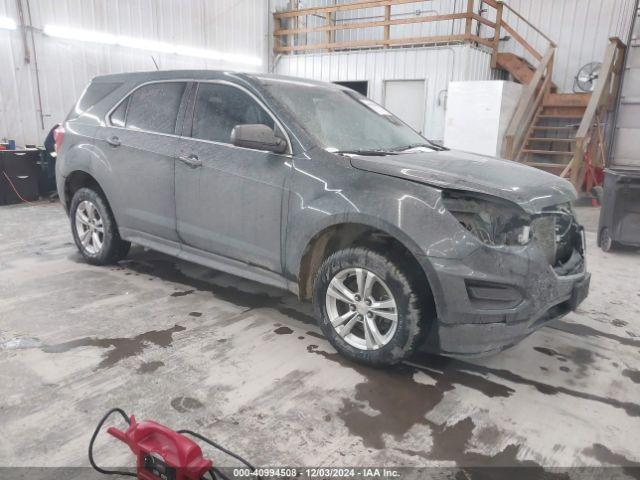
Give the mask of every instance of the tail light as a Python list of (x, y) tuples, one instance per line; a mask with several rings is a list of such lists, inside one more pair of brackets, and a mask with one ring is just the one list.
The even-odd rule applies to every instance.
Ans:
[(64, 126), (60, 125), (54, 131), (54, 136), (56, 154), (57, 153), (61, 152), (60, 151), (64, 136), (65, 132)]

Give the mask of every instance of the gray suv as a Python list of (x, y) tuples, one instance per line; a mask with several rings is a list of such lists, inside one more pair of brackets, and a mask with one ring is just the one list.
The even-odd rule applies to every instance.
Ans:
[(166, 71), (112, 75), (94, 78), (57, 134), (57, 185), (78, 249), (90, 264), (105, 264), (124, 258), (132, 242), (186, 260), (285, 289), (313, 302), (321, 329), (336, 349), (353, 360), (375, 365), (398, 363), (420, 347), (450, 355), (479, 355), (504, 350), (551, 320), (571, 312), (587, 295), (590, 277), (585, 266), (583, 231), (570, 208), (577, 193), (566, 180), (521, 164), (449, 150), (424, 138), (379, 105), (345, 87), (276, 75), (199, 71)]

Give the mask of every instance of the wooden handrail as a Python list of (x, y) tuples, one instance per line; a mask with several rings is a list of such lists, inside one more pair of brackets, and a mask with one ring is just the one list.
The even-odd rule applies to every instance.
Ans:
[[(339, 30), (356, 29), (375, 27), (410, 24), (462, 19), (466, 19), (469, 15), (465, 12), (451, 14), (433, 15), (421, 17), (413, 17), (401, 19), (395, 19), (366, 22), (359, 22), (336, 24), (328, 24), (315, 27), (311, 27), (290, 29), (279, 29), (274, 31), (274, 36), (285, 36), (293, 34), (320, 32)], [(492, 28), (496, 27), (495, 23), (477, 14), (472, 13), (471, 18), (479, 22)]]
[(542, 55), (532, 46), (514, 29), (504, 20), (502, 22), (502, 26), (507, 32), (511, 34), (514, 39), (537, 60), (542, 60)]
[(541, 61), (528, 85), (524, 86), (515, 112), (508, 127), (505, 137), (505, 141), (504, 156), (508, 159), (515, 159), (520, 151), (525, 135), (530, 128), (533, 122), (537, 108), (544, 95), (549, 92), (551, 85), (551, 80), (555, 47), (550, 46)]
[(488, 40), (473, 36), (469, 37), (465, 35), (461, 34), (459, 35), (449, 35), (421, 37), (407, 37), (387, 39), (358, 40), (306, 45), (284, 46), (276, 46), (274, 50), (278, 53), (283, 53), (297, 51), (312, 50), (335, 49), (344, 49), (396, 45), (427, 45), (471, 41), (476, 41), (479, 43), (486, 44), (490, 43)]
[(606, 99), (605, 94), (609, 92), (611, 84), (611, 79), (618, 55), (616, 54), (620, 48), (618, 38), (612, 38), (605, 52), (605, 56), (599, 74), (598, 80), (575, 138), (586, 138), (588, 131), (592, 125), (598, 110)]
[(576, 144), (574, 154), (568, 166), (563, 172), (563, 176), (570, 172), (573, 185), (577, 185), (585, 154), (592, 136), (592, 130), (604, 106), (612, 109), (614, 99), (617, 94), (624, 56), (625, 45), (618, 37), (612, 37), (607, 47), (597, 83), (591, 97), (580, 125), (576, 134)]
[(274, 36), (284, 36), (294, 34), (319, 32), (328, 31), (366, 28), (421, 23), (426, 23), (447, 20), (466, 19), (467, 13), (453, 13), (455, 14), (435, 15), (420, 17), (413, 17), (401, 19), (383, 20), (379, 21), (346, 23), (333, 25), (329, 24), (316, 27), (312, 27), (292, 29), (281, 29), (274, 31)]
[(423, 0), (368, 0), (349, 3), (339, 4), (331, 6), (319, 7), (311, 7), (273, 13), (276, 18), (287, 18), (310, 15), (316, 14), (320, 14), (324, 15), (325, 13), (363, 9), (411, 3), (416, 3)]
[(523, 21), (530, 27), (545, 39), (547, 40), (550, 46), (555, 47), (557, 46), (556, 43), (543, 32), (524, 17), (521, 14), (508, 4), (501, 1), (502, 5)]

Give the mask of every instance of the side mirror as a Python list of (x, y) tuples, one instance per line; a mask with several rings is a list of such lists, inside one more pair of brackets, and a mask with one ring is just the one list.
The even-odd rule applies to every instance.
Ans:
[(261, 124), (247, 124), (245, 125), (238, 125), (234, 127), (231, 133), (231, 141), (233, 145), (246, 148), (268, 151), (281, 154), (287, 152), (287, 141), (277, 135), (272, 129), (265, 125)]

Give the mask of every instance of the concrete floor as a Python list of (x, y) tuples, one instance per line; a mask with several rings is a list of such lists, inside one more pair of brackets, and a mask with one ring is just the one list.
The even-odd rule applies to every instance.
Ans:
[[(259, 465), (390, 466), (472, 466), (495, 465), (559, 466), (640, 465), (640, 254), (634, 250), (605, 254), (595, 246), (596, 209), (582, 209), (579, 214), (587, 226), (589, 268), (593, 274), (591, 294), (579, 311), (534, 334), (517, 346), (494, 357), (464, 362), (419, 354), (410, 364), (383, 371), (356, 366), (342, 359), (320, 335), (307, 305), (287, 293), (137, 248), (118, 266), (99, 268), (83, 263), (73, 244), (67, 219), (58, 203), (0, 207), (0, 466), (88, 466), (86, 448), (95, 424), (106, 410), (116, 405), (137, 416), (204, 433)], [(96, 450), (102, 464), (125, 465), (131, 463), (127, 449), (104, 437)], [(216, 455), (217, 461), (230, 466), (234, 462)]]

